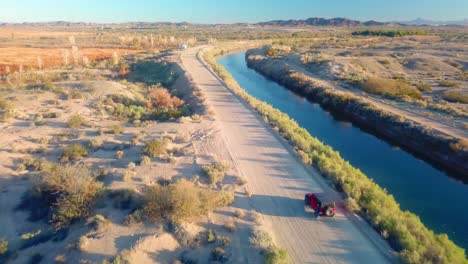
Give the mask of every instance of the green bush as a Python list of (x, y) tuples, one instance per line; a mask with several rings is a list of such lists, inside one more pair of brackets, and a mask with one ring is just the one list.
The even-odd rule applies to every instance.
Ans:
[(92, 174), (86, 166), (73, 166), (67, 165), (63, 166), (58, 164), (50, 164), (47, 169), (43, 170), (40, 180), (36, 183), (33, 189), (37, 194), (36, 197), (44, 202), (51, 209), (51, 221), (56, 228), (62, 228), (71, 223), (73, 220), (88, 216), (91, 207), (102, 185), (101, 183), (96, 181)]
[(278, 247), (274, 242), (271, 236), (268, 232), (264, 230), (259, 228), (255, 228), (252, 232), (250, 239), (250, 243), (261, 251), (265, 258), (265, 263), (272, 264), (285, 264), (290, 263), (289, 256), (286, 250)]
[(146, 142), (142, 153), (152, 158), (163, 156), (167, 154), (167, 145), (165, 141), (161, 140), (151, 140), (153, 141)]
[(229, 165), (225, 163), (220, 162), (216, 162), (211, 164), (202, 166), (202, 170), (205, 176), (207, 176), (211, 184), (216, 184), (223, 181), (225, 174), (229, 168)]
[(293, 145), (309, 155), (312, 159), (313, 165), (323, 176), (327, 178), (336, 186), (344, 191), (348, 196), (353, 198), (370, 220), (371, 224), (380, 232), (388, 234), (388, 241), (398, 252), (404, 262), (409, 263), (468, 263), (464, 250), (453, 243), (445, 234), (437, 235), (432, 231), (425, 227), (417, 216), (407, 211), (403, 211), (393, 197), (364, 174), (342, 158), (339, 153), (312, 136), (309, 132), (300, 126), (286, 114), (259, 100), (249, 95), (222, 66), (218, 64), (212, 54), (216, 54), (216, 50), (211, 53), (204, 53), (203, 58), (224, 81), (232, 91), (242, 98), (261, 115), (268, 118), (272, 125), (278, 127), (283, 134), (287, 136)]
[(468, 93), (464, 93), (455, 91), (447, 91), (443, 93), (442, 98), (447, 101), (452, 102), (456, 102), (461, 103), (468, 104)]
[(63, 162), (74, 161), (79, 160), (85, 157), (89, 154), (88, 149), (84, 146), (80, 144), (73, 144), (65, 147), (61, 156), (60, 161)]
[(418, 99), (422, 98), (421, 93), (417, 90), (411, 87), (407, 82), (400, 80), (387, 79), (385, 78), (371, 77), (361, 82), (360, 85), (361, 89), (369, 93), (383, 95), (400, 98), (404, 96), (409, 96), (409, 97)]
[(377, 36), (398, 37), (405, 36), (418, 35), (428, 35), (427, 31), (419, 30), (415, 30), (395, 29), (391, 29), (387, 30), (383, 29), (378, 29), (380, 30), (364, 30), (356, 31), (352, 32), (352, 35), (371, 36)]
[(8, 250), (8, 241), (4, 240), (0, 240), (0, 256), (5, 254)]
[(226, 192), (216, 192), (211, 190), (198, 187), (191, 181), (181, 180), (173, 184), (165, 185), (156, 185), (148, 187), (144, 192), (144, 206), (143, 211), (148, 219), (155, 221), (166, 220), (176, 223), (193, 220), (203, 215), (220, 207), (226, 206), (232, 203), (234, 199), (233, 194)]
[(149, 109), (146, 108), (144, 102), (137, 101), (121, 95), (109, 95), (105, 100), (101, 102), (106, 106), (107, 112), (113, 116), (118, 120), (137, 120), (146, 119), (149, 117), (150, 113)]
[(72, 115), (69, 119), (68, 118), (67, 125), (69, 128), (78, 129), (85, 125), (86, 124), (86, 120), (81, 115), (77, 114), (76, 115)]

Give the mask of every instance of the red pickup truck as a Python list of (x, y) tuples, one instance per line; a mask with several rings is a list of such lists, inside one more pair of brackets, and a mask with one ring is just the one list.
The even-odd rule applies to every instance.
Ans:
[(335, 216), (336, 212), (336, 203), (332, 200), (328, 198), (322, 193), (309, 193), (305, 195), (305, 204), (306, 206), (310, 206), (315, 212), (317, 216), (320, 215), (331, 217)]

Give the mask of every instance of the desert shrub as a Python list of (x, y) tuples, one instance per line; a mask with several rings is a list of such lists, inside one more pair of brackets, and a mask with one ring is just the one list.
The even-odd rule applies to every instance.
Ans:
[(381, 59), (383, 60), (379, 60), (378, 62), (383, 65), (389, 65), (391, 62), (387, 59)]
[(297, 153), (298, 157), (304, 162), (304, 164), (308, 165), (312, 165), (313, 162), (311, 157), (305, 152), (301, 150), (298, 150)]
[(464, 151), (468, 151), (468, 140), (466, 139), (461, 139), (456, 142), (454, 142), (450, 144), (450, 148), (456, 153)]
[(46, 204), (51, 211), (51, 221), (56, 228), (61, 228), (69, 224), (74, 220), (87, 216), (94, 201), (98, 193), (102, 186), (102, 184), (96, 181), (89, 169), (83, 166), (73, 166), (67, 165), (63, 166), (58, 164), (51, 164), (49, 168), (43, 171), (39, 181), (35, 185), (33, 190), (37, 199), (44, 201), (42, 204)]
[(102, 231), (108, 227), (111, 222), (111, 221), (107, 219), (102, 215), (98, 214), (99, 215), (95, 215), (91, 220), (90, 224), (93, 229), (97, 231), (99, 230)]
[(113, 124), (115, 125), (112, 125), (109, 129), (110, 132), (115, 135), (119, 135), (123, 133), (125, 130), (125, 128), (121, 125), (117, 124)]
[(442, 94), (442, 98), (447, 101), (452, 102), (456, 102), (461, 103), (468, 104), (468, 93), (464, 93), (455, 91), (447, 91)]
[(48, 113), (43, 113), (42, 116), (44, 118), (51, 119), (58, 118), (62, 115), (60, 113), (56, 112), (46, 112)]
[(86, 248), (89, 244), (89, 238), (84, 235), (80, 237), (77, 244), (77, 248), (81, 251), (83, 252), (87, 249)]
[(26, 233), (22, 235), (21, 234), (21, 239), (24, 240), (28, 240), (33, 238), (37, 236), (42, 233), (42, 230), (39, 230), (33, 233)]
[(235, 212), (235, 214), (238, 218), (243, 219), (245, 216), (246, 215), (244, 211), (239, 209), (238, 208)]
[(136, 63), (130, 65), (130, 74), (127, 75), (127, 79), (132, 82), (137, 82), (144, 83), (147, 85), (162, 85), (171, 88), (178, 76), (172, 68), (172, 64), (165, 62), (157, 62), (152, 59), (148, 60), (140, 61)]
[(441, 80), (438, 82), (440, 86), (445, 87), (457, 88), (460, 87), (460, 83), (452, 80)]
[(178, 108), (184, 104), (184, 101), (180, 99), (177, 97), (171, 95), (167, 89), (163, 88), (154, 88), (150, 91), (149, 95), (150, 101), (149, 107), (152, 108), (157, 109), (161, 108), (166, 109), (173, 109)]
[(210, 243), (214, 243), (216, 240), (216, 236), (215, 232), (211, 229), (209, 229), (207, 233), (207, 242)]
[(86, 125), (86, 120), (81, 115), (77, 114), (76, 115), (72, 115), (69, 119), (68, 118), (67, 125), (69, 128), (78, 129), (85, 125)]
[(290, 263), (289, 258), (289, 256), (286, 250), (279, 248), (281, 249), (276, 249), (266, 252), (265, 257), (265, 262), (268, 264), (286, 264)]
[(115, 155), (116, 159), (122, 159), (124, 156), (124, 151), (120, 150), (117, 150)]
[(227, 261), (227, 257), (225, 256), (225, 252), (223, 248), (219, 247), (214, 247), (216, 248), (212, 251), (211, 256), (212, 260), (221, 262), (222, 263)]
[(468, 80), (468, 71), (464, 71), (460, 73), (460, 79), (466, 81)]
[(274, 48), (270, 48), (266, 51), (266, 55), (269, 57), (273, 57), (277, 56), (277, 50), (273, 49)]
[(191, 138), (189, 133), (178, 132), (174, 140), (176, 142), (174, 143), (180, 144), (189, 142)]
[(207, 165), (203, 165), (202, 167), (202, 171), (204, 175), (208, 177), (210, 183), (212, 184), (216, 184), (219, 182), (223, 181), (225, 174), (229, 168), (229, 166), (227, 163), (219, 162), (214, 162), (214, 163)]
[(231, 239), (229, 237), (225, 236), (221, 236), (219, 237), (218, 238), (219, 244), (223, 247), (229, 246), (231, 242)]
[(132, 180), (132, 178), (136, 176), (136, 173), (135, 172), (130, 170), (126, 170), (123, 175), (123, 180), (126, 182), (128, 182)]
[(67, 95), (67, 99), (84, 99), (84, 94), (81, 92), (77, 90), (71, 90)]
[(234, 220), (233, 219), (229, 219), (225, 222), (224, 227), (225, 229), (232, 233), (233, 232), (234, 232), (236, 228), (236, 224)]
[(8, 241), (4, 240), (0, 240), (0, 256), (5, 254), (8, 250)]
[(73, 144), (65, 147), (60, 158), (60, 161), (63, 162), (74, 161), (79, 160), (87, 156), (89, 153), (88, 149), (84, 146), (80, 144)]
[(141, 200), (134, 190), (130, 189), (118, 189), (114, 190), (108, 190), (107, 192), (107, 196), (112, 203), (112, 204), (115, 209), (126, 210), (137, 210), (140, 206), (141, 208)]
[(125, 77), (130, 73), (130, 69), (129, 65), (125, 62), (121, 61), (123, 62), (120, 62), (119, 66), (118, 75), (121, 77)]
[(66, 263), (66, 259), (67, 260), (65, 255), (61, 254), (63, 255), (58, 255), (54, 258), (54, 262), (57, 263)]
[(345, 204), (344, 204), (346, 209), (351, 212), (355, 212), (360, 211), (360, 208), (356, 201), (352, 198), (350, 197), (345, 200)]
[(463, 65), (457, 62), (450, 59), (446, 60), (445, 61), (445, 62), (453, 67), (457, 68), (459, 69), (463, 67)]
[(13, 106), (9, 101), (4, 98), (0, 97), (0, 111), (4, 111), (9, 110), (13, 108)]
[(435, 261), (445, 263), (468, 263), (464, 250), (453, 243), (446, 234), (438, 235), (426, 227), (416, 215), (401, 209), (395, 199), (363, 173), (342, 158), (339, 153), (312, 136), (287, 115), (267, 104), (251, 96), (243, 89), (239, 85), (224, 67), (217, 63), (213, 55), (217, 50), (199, 54), (225, 82), (232, 91), (242, 98), (262, 116), (266, 116), (273, 126), (277, 127), (289, 138), (291, 143), (312, 157), (314, 167), (325, 177), (353, 198), (367, 216), (375, 229), (382, 233), (388, 233), (391, 246), (397, 250), (402, 260), (407, 263), (431, 263)]
[(432, 92), (432, 88), (429, 84), (422, 82), (420, 82), (420, 83), (416, 85), (417, 89), (422, 92), (426, 92), (430, 93)]
[(144, 204), (143, 211), (148, 219), (155, 221), (162, 220), (167, 220), (176, 223), (193, 220), (198, 217), (218, 208), (225, 206), (233, 202), (234, 197), (231, 193), (223, 192), (216, 192), (211, 190), (198, 187), (192, 182), (185, 180), (181, 180), (167, 186), (156, 185), (148, 187), (144, 192)]
[[(108, 113), (118, 120), (126, 120), (124, 121), (133, 120), (137, 120), (148, 119), (150, 115), (150, 111), (145, 107), (145, 103), (135, 100), (129, 98), (121, 95), (109, 95), (105, 100), (100, 102), (105, 105)], [(96, 107), (99, 105), (97, 103)]]
[(142, 153), (152, 158), (163, 156), (167, 154), (167, 144), (162, 140), (151, 140), (153, 141), (146, 142)]
[(14, 114), (14, 106), (12, 103), (5, 99), (1, 97), (0, 98), (0, 121), (4, 121), (13, 116)]
[(250, 237), (250, 243), (261, 251), (265, 258), (265, 263), (278, 264), (284, 264), (289, 263), (289, 256), (286, 250), (278, 247), (273, 240), (271, 236), (268, 232), (264, 230), (259, 228), (255, 228), (252, 233)]
[(146, 155), (142, 156), (140, 161), (140, 165), (143, 165), (151, 163), (151, 158), (148, 156), (144, 156)]
[(90, 148), (96, 149), (94, 148), (99, 148), (101, 147), (103, 143), (102, 139), (96, 138), (94, 138), (92, 139), (87, 142), (87, 146)]
[(132, 171), (136, 169), (136, 164), (134, 162), (130, 162), (127, 166), (128, 171), (129, 170), (133, 170)]
[(413, 88), (405, 81), (374, 77), (372, 77), (367, 79), (360, 83), (361, 89), (369, 93), (377, 94), (400, 98), (404, 96), (408, 96), (412, 98), (420, 99), (422, 97), (421, 93), (417, 90)]

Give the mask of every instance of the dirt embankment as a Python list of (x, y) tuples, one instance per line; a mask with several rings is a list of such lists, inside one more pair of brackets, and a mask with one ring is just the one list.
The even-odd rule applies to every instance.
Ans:
[(249, 50), (246, 54), (248, 66), (283, 85), (290, 90), (305, 97), (310, 100), (318, 103), (324, 108), (334, 113), (348, 118), (356, 125), (399, 145), (434, 164), (457, 174), (463, 181), (468, 181), (468, 152), (462, 143), (467, 139), (461, 139), (450, 136), (406, 118), (383, 110), (351, 94), (324, 87), (310, 80), (304, 75), (293, 72), (281, 61), (258, 55), (259, 50)]

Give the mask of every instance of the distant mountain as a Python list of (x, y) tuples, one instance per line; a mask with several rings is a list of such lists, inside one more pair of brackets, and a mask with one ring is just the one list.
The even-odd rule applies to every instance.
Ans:
[(382, 22), (372, 21), (374, 20), (363, 22), (349, 19), (345, 18), (332, 18), (330, 19), (314, 17), (303, 20), (293, 20), (295, 19), (287, 20), (276, 20), (265, 22), (256, 23), (257, 25), (268, 26), (341, 26), (345, 27), (364, 26), (383, 26), (387, 24)]
[(406, 25), (461, 25), (465, 26), (468, 25), (468, 19), (465, 18), (464, 20), (452, 21), (442, 21), (430, 20), (421, 18), (417, 18), (417, 19), (409, 21), (400, 21), (399, 23)]

